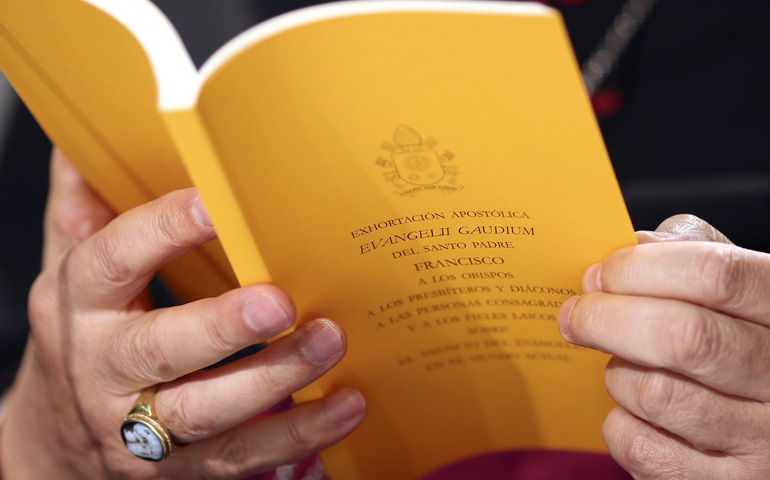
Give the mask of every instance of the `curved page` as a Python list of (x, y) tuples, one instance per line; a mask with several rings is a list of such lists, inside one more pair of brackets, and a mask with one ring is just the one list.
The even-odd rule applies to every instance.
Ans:
[[(152, 200), (167, 192), (192, 185), (157, 107), (158, 101), (156, 78), (157, 66), (161, 64), (174, 71), (177, 83), (186, 78), (191, 96), (197, 89), (198, 76), (176, 33), (162, 14), (150, 3), (144, 0), (117, 2), (106, 0), (92, 0), (95, 5), (79, 0), (0, 0), (0, 67), (53, 142), (63, 151), (98, 193), (118, 212)], [(219, 294), (238, 284), (218, 242), (212, 242), (169, 265), (164, 272), (179, 297), (187, 300)], [(143, 26), (143, 38), (136, 37), (137, 24)], [(150, 57), (144, 47), (150, 48), (154, 53)]]

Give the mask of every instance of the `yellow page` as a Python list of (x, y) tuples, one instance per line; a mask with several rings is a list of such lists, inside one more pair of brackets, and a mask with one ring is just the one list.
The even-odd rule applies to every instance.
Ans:
[[(611, 405), (602, 385), (605, 356), (566, 344), (559, 336), (556, 321), (559, 305), (579, 292), (582, 270), (617, 248), (636, 242), (560, 18), (550, 11), (516, 16), (502, 14), (483, 2), (474, 2), (496, 12), (485, 14), (429, 12), (355, 13), (280, 29), (211, 70), (199, 98), (198, 115), (222, 164), (210, 166), (211, 154), (184, 158), (205, 199), (227, 194), (244, 213), (252, 236), (237, 241), (256, 243), (275, 282), (293, 295), (303, 320), (324, 316), (342, 323), (350, 338), (347, 358), (319, 382), (325, 393), (346, 385), (362, 390), (371, 408), (363, 426), (343, 443), (356, 462), (359, 476), (366, 479), (412, 479), (453, 461), (492, 451), (539, 448), (603, 451), (600, 426)], [(170, 128), (182, 138), (191, 114), (168, 114)], [(354, 474), (338, 474), (336, 459), (347, 457), (339, 450), (325, 457), (333, 478), (348, 479)], [(222, 205), (211, 211), (216, 226), (227, 208)], [(230, 259), (240, 278), (248, 277), (235, 256)], [(213, 184), (207, 180), (210, 169), (219, 171)], [(298, 399), (314, 397), (316, 389)]]
[[(157, 108), (158, 100), (155, 73), (145, 50), (133, 34), (103, 11), (81, 0), (0, 0), (0, 67), (53, 142), (64, 152), (98, 193), (118, 212), (152, 200), (170, 191), (192, 186)], [(188, 300), (220, 294), (238, 284), (218, 242), (212, 242), (169, 265), (164, 272), (180, 299)], [(155, 8), (145, 0), (135, 0), (125, 3), (125, 9), (133, 9), (137, 15), (135, 22), (153, 29), (154, 40), (158, 43), (167, 42), (177, 49), (170, 65), (196, 76), (194, 67), (172, 28)]]

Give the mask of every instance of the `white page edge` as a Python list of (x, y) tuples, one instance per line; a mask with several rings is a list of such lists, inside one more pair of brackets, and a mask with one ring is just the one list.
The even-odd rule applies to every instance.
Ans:
[(148, 0), (82, 0), (111, 16), (132, 33), (144, 50), (156, 76), (158, 108), (162, 111), (174, 111), (189, 110), (195, 107), (202, 87), (218, 69), (252, 45), (300, 26), (337, 18), (385, 13), (456, 13), (498, 15), (546, 16), (555, 12), (552, 8), (536, 2), (506, 2), (486, 0), (475, 1), (463, 0), (360, 0), (342, 1), (316, 5), (285, 13), (255, 25), (226, 43), (207, 60), (198, 72), (178, 32), (162, 11)]
[(439, 13), (454, 13), (543, 16), (552, 13), (553, 9), (542, 4), (533, 2), (507, 2), (483, 0), (479, 1), (457, 0), (354, 0), (328, 3), (308, 7), (285, 13), (260, 23), (238, 35), (220, 48), (202, 66), (200, 72), (201, 87), (224, 64), (254, 44), (299, 26), (336, 18), (385, 13), (406, 13), (410, 12)]
[(109, 15), (128, 30), (136, 39), (143, 49), (155, 74), (158, 106), (194, 106), (200, 87), (200, 76), (178, 32), (166, 15), (155, 5), (148, 0), (82, 0)]

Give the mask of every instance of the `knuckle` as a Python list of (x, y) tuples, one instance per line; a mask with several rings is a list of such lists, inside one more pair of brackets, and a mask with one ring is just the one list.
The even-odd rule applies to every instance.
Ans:
[(320, 445), (304, 432), (301, 424), (293, 419), (289, 419), (284, 424), (284, 436), (292, 450), (302, 453), (308, 453), (316, 450)]
[(641, 432), (634, 430), (621, 437), (620, 444), (610, 448), (616, 452), (618, 462), (636, 478), (645, 479), (667, 480), (682, 479), (681, 472), (676, 466), (676, 462), (672, 462), (670, 458), (672, 452), (667, 452), (663, 446), (655, 439)]
[(78, 217), (72, 214), (71, 210), (59, 208), (55, 205), (50, 205), (44, 217), (44, 225), (47, 233), (57, 234), (67, 238), (75, 239), (79, 225), (77, 223)]
[(715, 322), (704, 316), (704, 310), (687, 306), (687, 310), (669, 324), (667, 339), (669, 338), (672, 367), (693, 374), (709, 375), (720, 362), (718, 357), (724, 353), (723, 344), (723, 337), (718, 334)]
[(623, 464), (628, 466), (630, 471), (639, 473), (642, 472), (651, 473), (650, 461), (655, 459), (653, 446), (651, 444), (651, 440), (645, 436), (641, 435), (630, 435), (622, 439), (619, 452), (621, 456)]
[(133, 277), (133, 273), (126, 263), (120, 260), (122, 258), (120, 254), (122, 246), (120, 240), (116, 237), (112, 235), (98, 235), (94, 237), (93, 246), (89, 253), (92, 255), (92, 264), (96, 274), (100, 278), (114, 285), (122, 285), (128, 282)]
[(160, 207), (154, 210), (150, 220), (151, 227), (157, 240), (165, 249), (172, 250), (183, 248), (185, 245), (182, 234), (185, 216), (182, 210), (175, 201), (175, 195), (163, 197)]
[(643, 478), (650, 479), (664, 480), (669, 479), (680, 479), (679, 472), (672, 468), (666, 457), (666, 453), (662, 452), (659, 444), (653, 439), (645, 435), (636, 435), (627, 439), (623, 447), (624, 463), (630, 467), (629, 470), (639, 475)]
[(155, 327), (153, 320), (143, 324), (137, 325), (120, 338), (121, 351), (125, 352), (125, 362), (122, 367), (124, 371), (128, 367), (132, 376), (154, 383), (168, 382), (176, 379), (172, 361), (169, 357), (165, 345), (169, 344), (164, 337), (163, 330)]
[(721, 309), (732, 309), (742, 304), (747, 289), (742, 283), (748, 264), (745, 253), (739, 249), (726, 245), (719, 245), (710, 249), (703, 259), (701, 268), (702, 277), (705, 281), (704, 297), (712, 304)]
[(199, 413), (207, 411), (200, 401), (199, 397), (190, 394), (186, 389), (182, 388), (179, 392), (172, 397), (168, 403), (171, 406), (166, 409), (168, 413), (164, 414), (164, 422), (174, 437), (183, 439), (187, 442), (196, 440), (208, 437), (212, 431), (213, 424), (211, 420), (206, 418)]
[(282, 370), (281, 365), (275, 361), (265, 358), (266, 359), (255, 368), (252, 378), (256, 389), (260, 394), (266, 397), (273, 397), (286, 396), (292, 392), (287, 391), (288, 387), (285, 376), (280, 374)]
[(673, 407), (677, 407), (674, 401), (676, 386), (672, 378), (666, 375), (658, 374), (652, 374), (644, 377), (641, 383), (639, 391), (639, 406), (643, 414), (647, 420), (654, 424), (659, 425), (668, 417)]
[(233, 353), (240, 349), (242, 347), (241, 342), (236, 336), (232, 335), (230, 329), (226, 327), (226, 322), (217, 321), (204, 321), (204, 327), (206, 336), (215, 350), (226, 354)]
[(65, 208), (55, 205), (49, 205), (44, 218), (44, 225), (47, 233), (51, 233), (58, 236), (69, 244), (73, 244), (82, 241), (95, 232), (98, 228), (97, 222), (94, 219), (84, 215), (82, 210), (75, 208)]
[(149, 223), (154, 240), (163, 249), (167, 251), (174, 251), (188, 248), (195, 245), (204, 237), (209, 238), (213, 230), (202, 228), (193, 217), (193, 204), (197, 195), (189, 189), (172, 192), (158, 199), (149, 215)]
[(652, 449), (651, 440), (642, 434), (635, 425), (622, 418), (616, 408), (606, 419), (602, 429), (609, 451), (618, 463), (631, 473), (638, 474), (649, 469), (649, 461), (655, 458)]
[(254, 470), (262, 461), (259, 454), (259, 450), (255, 446), (248, 438), (243, 435), (238, 433), (234, 433), (223, 443), (221, 448), (217, 449), (212, 457), (208, 458), (204, 463), (204, 470), (209, 474), (204, 478), (235, 478), (244, 474), (244, 472)]
[(695, 423), (706, 416), (707, 407), (690, 383), (686, 382), (672, 374), (664, 372), (656, 372), (650, 375), (645, 376), (640, 387), (639, 396), (639, 405), (645, 418), (654, 425), (660, 426), (676, 424), (690, 424), (694, 419)]

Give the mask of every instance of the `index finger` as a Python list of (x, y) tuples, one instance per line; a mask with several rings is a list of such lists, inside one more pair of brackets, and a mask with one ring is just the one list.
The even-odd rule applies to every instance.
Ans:
[(724, 244), (707, 242), (664, 242), (624, 248), (613, 253), (600, 263), (589, 267), (583, 279), (583, 288), (586, 293), (597, 292), (675, 299), (695, 304), (739, 318), (770, 326), (770, 255)]
[(156, 200), (130, 210), (118, 217), (101, 230), (73, 248), (70, 255), (65, 258), (63, 268), (68, 285), (70, 298), (75, 299), (72, 307), (90, 309), (122, 309), (127, 307), (147, 285), (152, 277), (161, 267), (194, 247), (213, 239), (216, 235), (196, 190), (191, 188), (170, 193)]
[(51, 159), (51, 170), (49, 191), (45, 214), (45, 231), (43, 253), (43, 265), (47, 265), (62, 253), (105, 226), (114, 216), (111, 210), (85, 182), (75, 169), (58, 149), (54, 149)]

